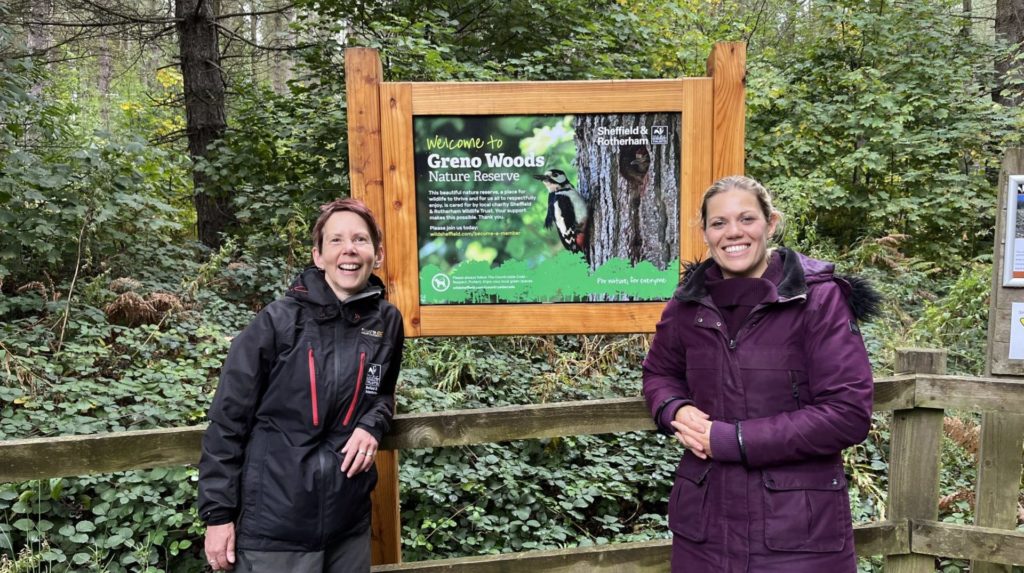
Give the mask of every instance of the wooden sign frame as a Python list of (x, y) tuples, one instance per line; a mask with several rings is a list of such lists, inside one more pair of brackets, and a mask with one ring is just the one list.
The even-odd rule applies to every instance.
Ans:
[(420, 287), (416, 224), (416, 194), (413, 164), (413, 117), (421, 115), (518, 115), (680, 112), (682, 117), (680, 181), (680, 259), (693, 260), (700, 254), (694, 245), (702, 243), (691, 222), (701, 193), (711, 182), (711, 140), (700, 135), (710, 132), (713, 111), (711, 78), (688, 79), (629, 81), (466, 83), (384, 83), (381, 90), (383, 161), (387, 167), (384, 183), (385, 203), (390, 206), (385, 240), (392, 250), (386, 260), (393, 287), (389, 298), (403, 310), (407, 331), (419, 336), (488, 335), (579, 333), (619, 333), (652, 331), (666, 302), (447, 305), (420, 306)]

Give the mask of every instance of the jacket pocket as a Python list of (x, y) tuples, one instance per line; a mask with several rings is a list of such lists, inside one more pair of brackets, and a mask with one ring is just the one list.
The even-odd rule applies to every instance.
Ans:
[(360, 396), (365, 370), (366, 356), (366, 352), (360, 352), (359, 365), (355, 387), (351, 402), (342, 423), (343, 426), (347, 426), (350, 422), (354, 413), (355, 413), (358, 401)]
[[(333, 464), (333, 470), (325, 473), (323, 489), (324, 540), (328, 543), (351, 534), (355, 529), (368, 524), (371, 511), (370, 495), (377, 482), (378, 476), (375, 466), (350, 478), (340, 471), (340, 460)], [(334, 460), (342, 457), (336, 450)]]
[(241, 509), (237, 527), (241, 531), (247, 531), (245, 526), (252, 516), (259, 514), (261, 510), (262, 482), (263, 468), (267, 453), (268, 441), (265, 433), (259, 430), (253, 430), (252, 434), (246, 447), (245, 458), (241, 475), (240, 493), (241, 501)]
[(827, 466), (816, 465), (779, 468), (762, 471), (765, 505), (765, 546), (774, 551), (835, 552), (843, 549), (849, 528), (844, 507), (848, 500), (845, 494), (847, 483), (841, 466)]
[(669, 526), (673, 533), (694, 542), (704, 542), (707, 537), (708, 508), (707, 503), (709, 482), (708, 478), (712, 461), (702, 460), (687, 452), (683, 457), (676, 471), (676, 478), (671, 492), (669, 510)]
[(280, 433), (267, 433), (268, 444), (260, 472), (260, 492), (259, 513), (251, 518), (251, 535), (304, 547), (316, 542), (322, 536), (322, 474), (331, 469), (332, 463), (318, 455), (318, 446), (295, 447), (290, 444), (288, 438)]

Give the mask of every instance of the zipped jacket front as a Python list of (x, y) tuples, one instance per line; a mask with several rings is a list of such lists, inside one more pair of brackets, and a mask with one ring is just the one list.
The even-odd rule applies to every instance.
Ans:
[(357, 426), (380, 440), (389, 429), (394, 410), (394, 396), (404, 341), (402, 318), (397, 309), (383, 299), (382, 284), (374, 276), (366, 290), (340, 303), (318, 269), (309, 268), (297, 277), (285, 297), (268, 305), (232, 342), (209, 414), (210, 424), (203, 439), (199, 486), (199, 515), (208, 525), (236, 522), (236, 545), (241, 549), (272, 551), (315, 551), (368, 526), (370, 511), (369, 495), (377, 480), (375, 467), (350, 479), (340, 469), (343, 447)]

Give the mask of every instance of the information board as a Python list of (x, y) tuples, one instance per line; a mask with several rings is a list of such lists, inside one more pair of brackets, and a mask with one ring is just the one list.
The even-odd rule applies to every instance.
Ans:
[(461, 304), (635, 301), (665, 301), (672, 295), (679, 277), (679, 219), (680, 113), (481, 116), (420, 116), (413, 119), (420, 289), (420, 304)]

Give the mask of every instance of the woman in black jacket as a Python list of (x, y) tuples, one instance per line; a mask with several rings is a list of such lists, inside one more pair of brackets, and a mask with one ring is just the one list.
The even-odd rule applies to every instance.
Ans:
[(392, 418), (404, 338), (401, 314), (384, 299), (383, 283), (371, 273), (383, 262), (382, 233), (370, 210), (360, 201), (345, 198), (323, 206), (313, 230), (313, 266), (298, 275), (284, 297), (268, 305), (232, 342), (209, 414), (210, 424), (203, 438), (199, 485), (199, 513), (207, 527), (205, 553), (213, 570), (232, 570), (238, 563), (245, 572), (364, 573), (369, 571), (370, 493), (376, 483), (374, 456)]

